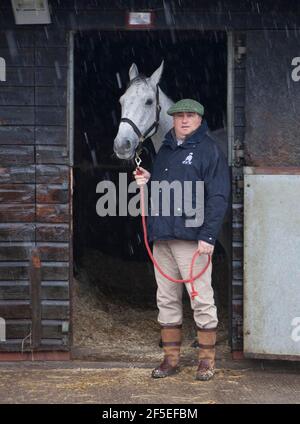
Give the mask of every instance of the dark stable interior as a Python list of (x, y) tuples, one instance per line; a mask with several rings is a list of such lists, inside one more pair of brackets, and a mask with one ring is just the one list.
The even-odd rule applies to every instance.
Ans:
[[(73, 207), (74, 221), (74, 238), (73, 243), (75, 277), (80, 267), (85, 266), (94, 283), (104, 294), (119, 293), (126, 302), (155, 306), (155, 282), (153, 268), (144, 248), (141, 217), (99, 217), (96, 213), (96, 204), (100, 195), (96, 193), (96, 186), (102, 180), (118, 181), (119, 172), (128, 172), (128, 183), (132, 180), (133, 162), (120, 161), (113, 153), (113, 141), (117, 133), (120, 117), (119, 97), (124, 93), (129, 79), (128, 72), (132, 62), (136, 63), (140, 72), (148, 77), (155, 71), (164, 59), (164, 70), (160, 83), (161, 89), (174, 101), (184, 98), (193, 98), (204, 104), (206, 109), (205, 117), (211, 130), (226, 126), (227, 74), (227, 49), (226, 34), (219, 32), (180, 31), (160, 31), (118, 32), (103, 31), (78, 33), (75, 38), (75, 126), (74, 203)], [(149, 169), (155, 156), (151, 140), (146, 140), (142, 156), (144, 167)], [(217, 293), (218, 302), (228, 304), (227, 288), (221, 293)], [(90, 260), (88, 267), (83, 259), (92, 250), (98, 259)], [(220, 262), (222, 255), (222, 247), (217, 244), (214, 257)]]

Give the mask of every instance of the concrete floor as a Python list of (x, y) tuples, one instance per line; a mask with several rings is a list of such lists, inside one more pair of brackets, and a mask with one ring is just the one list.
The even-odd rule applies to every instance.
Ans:
[(155, 380), (150, 377), (151, 368), (156, 364), (140, 364), (85, 362), (76, 361), (70, 362), (48, 362), (0, 363), (0, 403), (4, 404), (29, 403), (59, 403), (138, 404), (206, 404), (281, 403), (300, 403), (300, 363), (250, 360), (235, 361), (221, 360), (217, 362), (217, 372), (213, 381), (207, 382), (199, 382), (194, 380), (196, 365), (183, 365), (182, 370), (178, 375), (165, 379)]

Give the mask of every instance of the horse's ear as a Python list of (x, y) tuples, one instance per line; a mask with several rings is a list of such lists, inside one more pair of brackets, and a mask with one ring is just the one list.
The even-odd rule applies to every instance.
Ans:
[(164, 65), (164, 61), (162, 61), (162, 62), (158, 69), (154, 72), (150, 78), (152, 84), (155, 86), (158, 84), (161, 78), (163, 70)]
[(134, 78), (138, 76), (138, 69), (135, 63), (133, 63), (130, 68), (129, 71), (129, 75), (130, 81), (134, 79)]

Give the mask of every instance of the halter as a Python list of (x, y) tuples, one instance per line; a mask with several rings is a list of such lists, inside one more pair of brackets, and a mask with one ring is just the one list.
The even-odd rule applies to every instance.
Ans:
[[(150, 136), (154, 136), (157, 132), (159, 124), (159, 122), (161, 107), (159, 103), (159, 87), (160, 86), (156, 85), (156, 115), (154, 123), (142, 134), (141, 132), (134, 122), (128, 118), (121, 118), (121, 122), (125, 122), (129, 124), (132, 128), (138, 137), (139, 141), (139, 143), (135, 153), (135, 157), (136, 157), (135, 161), (141, 163), (140, 154), (142, 150), (142, 144), (149, 136), (153, 129), (155, 130), (153, 134)], [(129, 86), (133, 84), (137, 79), (142, 79), (141, 76), (138, 76), (131, 81)]]

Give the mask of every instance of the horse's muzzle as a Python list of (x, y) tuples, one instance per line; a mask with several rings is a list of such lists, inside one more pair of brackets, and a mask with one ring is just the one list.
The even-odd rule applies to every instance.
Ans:
[(136, 145), (136, 143), (128, 139), (120, 140), (117, 137), (114, 141), (114, 151), (118, 158), (123, 159), (129, 160), (133, 158), (135, 153)]

